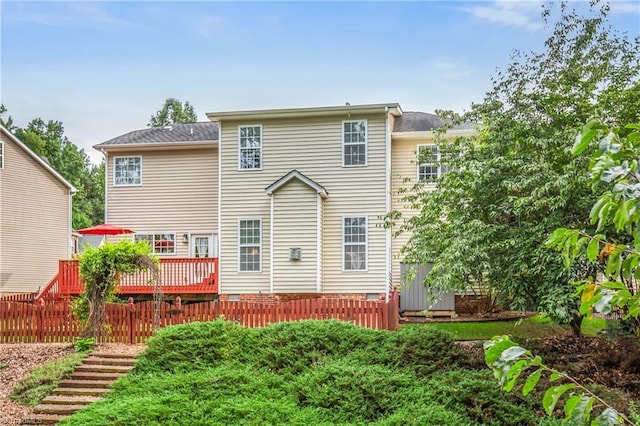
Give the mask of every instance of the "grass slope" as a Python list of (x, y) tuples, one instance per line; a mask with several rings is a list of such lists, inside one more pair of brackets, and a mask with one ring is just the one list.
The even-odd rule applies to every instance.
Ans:
[(89, 354), (86, 352), (77, 352), (42, 365), (31, 372), (31, 374), (17, 383), (10, 394), (10, 399), (23, 405), (32, 406), (39, 404), (42, 399), (47, 396), (57, 387), (61, 380), (68, 378), (82, 361)]
[(471, 362), (448, 334), (422, 327), (407, 327), (397, 332), (374, 331), (338, 321), (310, 321), (276, 324), (263, 329), (246, 329), (232, 323), (217, 321), (206, 323), (194, 323), (162, 329), (149, 342), (148, 350), (139, 358), (133, 374), (116, 382), (114, 392), (65, 421), (60, 425), (276, 425), (283, 424), (316, 425), (536, 425), (561, 424), (557, 420), (544, 418), (538, 410), (539, 404), (515, 394), (502, 393), (487, 369), (474, 369)]

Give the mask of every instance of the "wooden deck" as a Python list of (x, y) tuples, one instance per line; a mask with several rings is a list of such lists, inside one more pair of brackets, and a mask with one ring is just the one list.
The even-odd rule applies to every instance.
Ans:
[[(164, 294), (218, 294), (218, 258), (162, 258), (159, 265), (158, 284)], [(37, 296), (36, 299), (76, 296), (82, 293), (84, 289), (84, 284), (78, 269), (78, 260), (60, 260), (58, 273)], [(123, 275), (118, 285), (118, 293), (132, 295), (154, 294), (153, 274), (149, 271)]]

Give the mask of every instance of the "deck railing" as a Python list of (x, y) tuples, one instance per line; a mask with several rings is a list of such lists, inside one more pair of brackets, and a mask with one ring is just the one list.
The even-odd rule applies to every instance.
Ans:
[[(189, 294), (218, 293), (218, 258), (162, 258), (158, 266), (158, 279), (157, 283), (164, 294)], [(81, 294), (84, 289), (83, 278), (79, 275), (78, 260), (60, 260), (58, 273), (37, 296), (37, 300), (72, 296)], [(154, 290), (153, 272), (149, 271), (143, 271), (132, 274), (125, 274), (121, 276), (118, 285), (118, 292), (124, 294), (152, 294)]]

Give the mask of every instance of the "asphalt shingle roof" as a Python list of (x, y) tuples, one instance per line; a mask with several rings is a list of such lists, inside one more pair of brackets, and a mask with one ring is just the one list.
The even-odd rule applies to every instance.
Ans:
[[(395, 118), (393, 132), (431, 131), (444, 125), (443, 121), (434, 114), (419, 112), (403, 112), (402, 116)], [(460, 130), (473, 129), (473, 123), (465, 123), (464, 124), (453, 127), (453, 130)]]
[(102, 147), (118, 145), (139, 144), (153, 144), (172, 143), (204, 141), (217, 141), (219, 137), (218, 127), (217, 123), (209, 122), (174, 124), (170, 126), (136, 130), (119, 136), (96, 145), (97, 148)]

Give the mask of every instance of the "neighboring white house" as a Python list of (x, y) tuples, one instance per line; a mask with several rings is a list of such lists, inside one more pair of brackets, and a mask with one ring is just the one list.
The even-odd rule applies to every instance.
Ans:
[[(175, 125), (134, 131), (94, 146), (106, 156), (106, 222), (136, 230), (136, 238), (149, 241), (160, 257), (219, 257), (219, 298), (250, 299), (259, 297), (315, 295), (321, 297), (385, 298), (391, 286), (400, 282), (399, 250), (405, 239), (392, 240), (392, 230), (383, 228), (383, 216), (393, 208), (411, 214), (394, 194), (402, 186), (408, 186), (420, 179), (434, 181), (443, 171), (431, 164), (417, 164), (417, 151), (424, 149), (437, 151), (431, 131), (442, 125), (435, 115), (416, 112), (403, 112), (399, 103), (208, 113), (211, 122)], [(452, 133), (471, 133), (471, 127), (464, 127)]]
[(70, 258), (72, 247), (72, 231), (71, 226), (72, 204), (72, 195), (76, 192), (75, 188), (58, 173), (44, 160), (38, 156), (4, 127), (0, 126), (0, 296), (15, 293), (34, 292), (43, 287), (58, 273), (58, 260)]

